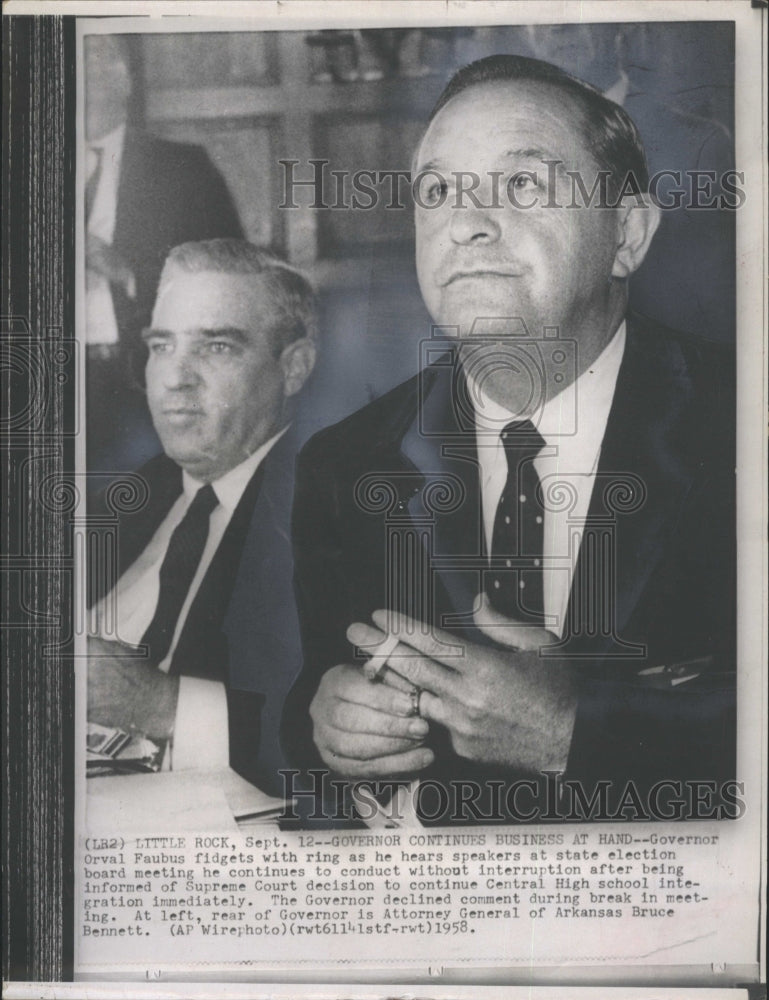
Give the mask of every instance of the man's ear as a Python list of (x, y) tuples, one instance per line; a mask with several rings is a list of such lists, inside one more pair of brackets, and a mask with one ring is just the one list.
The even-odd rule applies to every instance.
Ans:
[(293, 396), (299, 392), (314, 368), (316, 357), (316, 349), (314, 341), (307, 336), (288, 344), (281, 353), (280, 362), (284, 378), (284, 392), (286, 397)]
[(626, 278), (638, 269), (645, 257), (649, 246), (660, 222), (661, 214), (659, 207), (646, 195), (634, 195), (618, 208), (618, 241), (612, 271), (612, 277)]

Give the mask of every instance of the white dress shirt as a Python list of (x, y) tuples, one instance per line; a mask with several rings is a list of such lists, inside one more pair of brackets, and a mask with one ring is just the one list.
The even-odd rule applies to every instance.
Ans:
[[(157, 607), (160, 587), (160, 570), (173, 531), (181, 521), (202, 484), (183, 471), (183, 491), (159, 526), (146, 548), (120, 578), (115, 586), (93, 609), (91, 630), (93, 634), (132, 645), (139, 645)], [(181, 675), (173, 742), (173, 769), (221, 767), (228, 764), (228, 734), (226, 692), (223, 683)], [(201, 559), (180, 612), (169, 651), (157, 668), (168, 672), (189, 611), (234, 512), (250, 480), (269, 452), (286, 431), (286, 427), (259, 448), (247, 459), (211, 484), (220, 503), (210, 514), (208, 535)]]
[[(624, 321), (592, 366), (576, 380), (547, 402), (532, 420), (546, 443), (533, 462), (545, 496), (543, 570), (543, 596), (546, 628), (562, 636), (576, 560), (588, 512), (603, 440), (625, 346), (626, 332)], [(500, 434), (505, 425), (516, 418), (513, 413), (491, 399), (477, 385), (472, 387), (471, 398), (480, 400), (476, 410), (477, 439), (484, 533), (487, 551), (491, 553), (491, 542), (497, 509), (507, 478), (507, 460)]]
[[(101, 151), (101, 169), (90, 217), (87, 221), (87, 231), (109, 245), (113, 242), (117, 208), (118, 188), (125, 137), (126, 125), (122, 124), (102, 138), (88, 142), (86, 153), (86, 173), (89, 180), (97, 168), (98, 159), (97, 148)], [(112, 344), (118, 342), (118, 330), (109, 281), (103, 276), (90, 270), (87, 274), (86, 307), (86, 344)]]

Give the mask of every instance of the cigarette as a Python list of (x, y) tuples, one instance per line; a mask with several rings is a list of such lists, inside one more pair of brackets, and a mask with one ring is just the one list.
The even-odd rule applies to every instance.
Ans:
[(387, 665), (387, 660), (394, 651), (399, 641), (398, 636), (389, 633), (386, 638), (376, 647), (370, 659), (364, 664), (363, 669), (366, 676), (369, 681), (374, 682), (380, 679), (383, 672)]

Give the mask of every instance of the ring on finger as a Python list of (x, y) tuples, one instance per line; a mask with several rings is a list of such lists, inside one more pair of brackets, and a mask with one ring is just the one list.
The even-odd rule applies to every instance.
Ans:
[(409, 716), (414, 717), (421, 717), (420, 704), (420, 700), (422, 693), (422, 688), (415, 687), (409, 692), (411, 701)]

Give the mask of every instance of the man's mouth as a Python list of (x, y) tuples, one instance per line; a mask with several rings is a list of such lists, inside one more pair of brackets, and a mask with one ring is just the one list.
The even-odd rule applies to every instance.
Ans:
[(505, 280), (509, 280), (513, 278), (520, 277), (521, 272), (510, 270), (485, 269), (465, 269), (452, 271), (446, 279), (438, 281), (440, 286), (446, 287), (462, 280), (495, 278)]
[(162, 415), (166, 422), (173, 424), (183, 424), (188, 422), (203, 415), (202, 411), (199, 407), (185, 406), (163, 408)]

